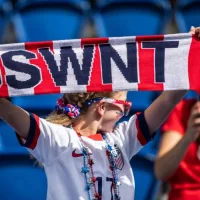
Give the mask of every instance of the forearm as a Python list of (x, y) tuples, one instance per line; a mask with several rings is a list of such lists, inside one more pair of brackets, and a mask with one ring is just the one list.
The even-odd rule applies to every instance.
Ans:
[(7, 123), (22, 137), (26, 139), (27, 138), (30, 126), (30, 120), (29, 115), (26, 111), (21, 108), (14, 105), (6, 99), (4, 98), (0, 98), (0, 118), (1, 118)]
[(167, 91), (161, 92), (163, 93), (159, 96), (163, 96), (163, 98), (165, 101), (166, 102), (172, 107), (173, 107), (185, 96), (188, 91), (186, 90), (177, 90), (173, 91)]
[(145, 112), (145, 116), (147, 123), (148, 124), (150, 133), (154, 133), (162, 124), (175, 106), (183, 97), (187, 92), (188, 91), (164, 91), (151, 105)]
[(8, 100), (4, 98), (0, 98), (0, 118), (1, 118), (6, 121), (6, 119), (8, 119), (10, 114), (12, 111), (13, 106)]
[(158, 179), (165, 180), (175, 172), (183, 158), (187, 150), (189, 145), (190, 145), (191, 141), (185, 137), (183, 137), (171, 150), (166, 153), (162, 155), (158, 155), (158, 156), (156, 160), (155, 165), (154, 171), (155, 169), (155, 174)]

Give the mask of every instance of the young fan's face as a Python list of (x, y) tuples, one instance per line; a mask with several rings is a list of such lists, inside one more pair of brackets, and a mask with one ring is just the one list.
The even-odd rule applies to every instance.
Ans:
[[(106, 102), (104, 103), (105, 107), (105, 111), (102, 118), (101, 124), (99, 128), (99, 130), (103, 131), (104, 132), (112, 132), (115, 126), (117, 121), (124, 115), (125, 111), (125, 106), (123, 104), (119, 103), (108, 103)], [(126, 99), (126, 95), (124, 95), (114, 99), (125, 101)]]

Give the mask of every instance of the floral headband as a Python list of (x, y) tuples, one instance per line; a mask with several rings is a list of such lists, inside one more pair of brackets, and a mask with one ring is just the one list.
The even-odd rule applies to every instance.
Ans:
[(56, 111), (59, 113), (57, 114), (61, 114), (62, 113), (67, 115), (72, 118), (76, 118), (80, 113), (80, 107), (76, 105), (69, 104), (65, 104), (63, 99), (61, 98), (60, 97), (57, 101), (56, 106)]

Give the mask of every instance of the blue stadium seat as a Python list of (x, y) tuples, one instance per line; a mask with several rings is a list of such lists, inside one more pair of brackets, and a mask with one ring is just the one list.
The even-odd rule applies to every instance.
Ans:
[(50, 95), (40, 95), (30, 96), (16, 97), (12, 97), (11, 100), (12, 103), (23, 108), (24, 109), (30, 112), (34, 112), (34, 113), (39, 115), (39, 116), (50, 113), (52, 111), (55, 109), (56, 101), (56, 100), (62, 96), (62, 94), (52, 94)]
[(0, 189), (0, 199), (5, 200), (17, 199), (24, 200), (30, 199), (31, 200), (42, 200), (46, 199), (46, 193), (47, 183), (45, 174), (43, 169), (39, 168), (35, 160), (30, 158), (30, 154), (28, 152), (25, 148), (20, 147), (13, 129), (1, 120), (0, 121)]
[(156, 194), (157, 194), (160, 187), (160, 182), (156, 180), (155, 176), (154, 175), (154, 163), (152, 160), (144, 159), (140, 154), (136, 154), (131, 161), (131, 165), (133, 170), (135, 181), (135, 200), (155, 200), (156, 198)]
[(175, 12), (175, 17), (178, 29), (181, 32), (187, 32), (189, 31), (191, 26), (199, 26), (200, 12), (200, 1), (198, 0), (177, 0), (177, 2)]
[(11, 127), (1, 120), (0, 121), (0, 156), (4, 155), (27, 155), (28, 153), (28, 152), (25, 148), (21, 147), (17, 139), (16, 135), (14, 131)]
[(9, 0), (0, 0), (0, 43), (4, 43), (4, 38), (6, 31), (7, 26), (9, 22), (9, 19), (11, 11), (11, 5)]
[(80, 38), (84, 25), (86, 22), (88, 11), (89, 5), (86, 0), (25, 0), (18, 3), (15, 8), (15, 13), (13, 16), (13, 22), (17, 37), (17, 40), (21, 42), (34, 41), (56, 40), (69, 39)]
[(162, 33), (166, 25), (169, 21), (171, 16), (171, 8), (168, 0), (161, 0), (163, 1), (157, 0), (97, 0), (96, 7), (96, 11), (94, 14), (94, 21), (98, 36), (105, 37), (109, 36), (109, 37), (141, 35), (158, 34)]
[(135, 113), (135, 112), (144, 111), (152, 102), (158, 95), (160, 93), (155, 92), (143, 91), (129, 91), (127, 96), (127, 100), (128, 100), (132, 102), (132, 106), (131, 111)]
[(2, 157), (1, 155), (0, 174), (0, 199), (3, 200), (19, 199), (20, 200), (42, 200), (46, 199), (47, 183), (46, 177), (43, 169), (39, 168), (38, 166), (34, 165), (35, 161), (36, 160), (31, 160), (30, 157), (17, 156), (13, 157), (12, 156)]

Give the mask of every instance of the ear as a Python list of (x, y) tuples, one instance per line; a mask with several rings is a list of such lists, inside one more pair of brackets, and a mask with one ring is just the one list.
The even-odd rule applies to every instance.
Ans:
[(99, 115), (102, 116), (104, 115), (106, 109), (106, 105), (104, 101), (100, 101), (97, 106), (97, 110)]

